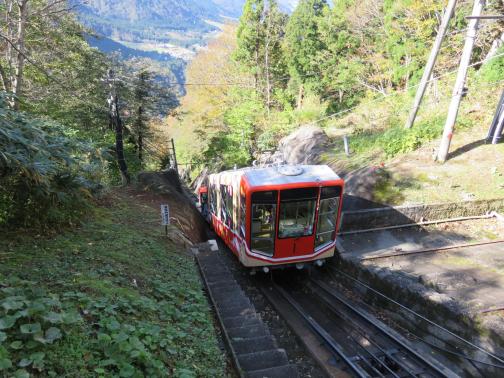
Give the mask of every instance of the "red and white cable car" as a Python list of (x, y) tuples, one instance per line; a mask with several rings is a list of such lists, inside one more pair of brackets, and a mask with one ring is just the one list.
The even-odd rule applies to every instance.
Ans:
[(341, 212), (344, 181), (326, 165), (283, 165), (227, 171), (209, 176), (208, 187), (202, 188), (203, 192), (208, 192), (208, 218), (214, 229), (244, 266), (254, 268), (261, 267), (266, 272), (273, 267), (293, 265), (300, 269), (309, 263), (323, 264), (324, 260), (334, 255), (337, 231)]

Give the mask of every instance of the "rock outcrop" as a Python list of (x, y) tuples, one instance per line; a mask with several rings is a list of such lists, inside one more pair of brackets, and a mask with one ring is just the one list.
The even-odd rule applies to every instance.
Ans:
[(307, 125), (301, 127), (289, 135), (280, 140), (277, 150), (273, 153), (264, 154), (258, 159), (260, 164), (286, 163), (289, 164), (316, 164), (320, 163), (321, 155), (327, 147), (330, 140), (326, 133), (319, 127), (311, 125)]

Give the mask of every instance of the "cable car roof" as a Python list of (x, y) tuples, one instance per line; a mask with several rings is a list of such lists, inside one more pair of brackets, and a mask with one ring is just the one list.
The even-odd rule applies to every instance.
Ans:
[(278, 166), (273, 166), (258, 168), (248, 168), (243, 170), (243, 176), (251, 187), (257, 186), (276, 185), (315, 182), (332, 181), (341, 179), (331, 168), (326, 165), (282, 165)]

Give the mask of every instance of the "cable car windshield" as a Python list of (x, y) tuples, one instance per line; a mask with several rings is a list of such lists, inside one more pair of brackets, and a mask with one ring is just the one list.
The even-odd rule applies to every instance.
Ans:
[(341, 187), (327, 187), (321, 189), (321, 196), (317, 226), (316, 247), (319, 247), (329, 243), (335, 240), (336, 234), (337, 219), (341, 193)]
[(285, 190), (281, 192), (281, 197), (279, 227), (279, 238), (293, 238), (305, 236), (309, 236), (313, 234), (315, 215), (316, 204), (318, 195), (318, 188), (304, 188), (298, 189)]
[(275, 221), (276, 223), (277, 191), (269, 191), (267, 192), (257, 192), (252, 194), (252, 212), (251, 235), (251, 245), (252, 249), (263, 253), (270, 256), (274, 256)]

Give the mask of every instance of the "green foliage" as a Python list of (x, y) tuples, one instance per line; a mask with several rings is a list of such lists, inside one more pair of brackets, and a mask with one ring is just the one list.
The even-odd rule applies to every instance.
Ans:
[[(362, 153), (374, 150), (383, 151), (387, 157), (391, 158), (400, 154), (414, 151), (422, 145), (440, 136), (443, 129), (445, 118), (444, 116), (437, 116), (423, 121), (419, 121), (414, 128), (408, 129), (404, 129), (402, 123), (398, 122), (386, 130), (382, 130), (374, 132), (356, 130), (350, 140), (351, 150), (358, 153)], [(460, 119), (456, 128), (460, 130), (469, 128), (472, 125), (466, 120)]]
[[(263, 115), (264, 111), (263, 105), (254, 92), (245, 90), (237, 90), (233, 92), (233, 96), (236, 106), (228, 108), (223, 117), (224, 126), (214, 134), (210, 136), (210, 142), (207, 148), (203, 153), (203, 157), (207, 163), (210, 162), (225, 168), (231, 168), (234, 166), (242, 167), (251, 164), (254, 156), (258, 131), (258, 124)], [(204, 129), (199, 132), (204, 133)]]
[(261, 26), (264, 4), (264, 0), (247, 0), (245, 3), (237, 32), (237, 48), (235, 52), (235, 58), (242, 63), (245, 68), (249, 70), (252, 74), (257, 75), (260, 69), (259, 64), (260, 46), (262, 43), (262, 24)]
[(50, 121), (39, 119), (24, 113), (17, 112), (9, 109), (0, 97), (0, 226), (28, 226), (47, 227), (55, 224), (76, 222), (81, 216), (93, 194), (100, 188), (102, 160), (100, 152), (95, 150), (91, 145), (78, 141), (75, 131)]
[(287, 19), (287, 15), (281, 13), (276, 0), (264, 2), (263, 0), (246, 0), (237, 32), (237, 47), (233, 57), (241, 64), (243, 69), (254, 77), (255, 90), (262, 95), (265, 105), (270, 108), (274, 105), (273, 91), (285, 87), (285, 76), (287, 72), (284, 55), (282, 49), (282, 43), (285, 32), (285, 26)]
[[(109, 64), (106, 57), (96, 49), (90, 47), (84, 37), (84, 31), (81, 25), (76, 22), (72, 16), (64, 16), (51, 28), (46, 28), (45, 32), (49, 34), (51, 51), (47, 51), (48, 47), (45, 41), (43, 45), (29, 46), (33, 52), (33, 59), (38, 62), (44, 62), (44, 68), (51, 73), (49, 78), (36, 67), (29, 64), (26, 68), (26, 80), (29, 84), (30, 89), (25, 91), (22, 105), (22, 109), (39, 115), (44, 115), (58, 122), (76, 129), (85, 130), (97, 130), (107, 124), (108, 116), (106, 100), (108, 87), (102, 82)], [(44, 36), (36, 36), (42, 39)]]
[(7, 371), (11, 369), (22, 368), (15, 371), (15, 374), (28, 374), (27, 369), (40, 373), (45, 372), (45, 359), (47, 349), (56, 344), (71, 327), (81, 322), (81, 317), (68, 301), (61, 301), (58, 295), (50, 295), (43, 289), (36, 286), (34, 282), (25, 281), (11, 277), (0, 281), (0, 337), (2, 341), (0, 348), (0, 371)]
[[(493, 59), (483, 66), (479, 73), (479, 77), (483, 82), (488, 83), (494, 83), (499, 81), (504, 80), (504, 56), (500, 56), (494, 59)], [(504, 47), (501, 47), (496, 53), (496, 55), (500, 55), (504, 54)]]
[(285, 51), (288, 58), (288, 62), (290, 73), (295, 77), (300, 79), (304, 83), (310, 83), (315, 86), (317, 82), (316, 73), (320, 72), (315, 58), (319, 51), (323, 50), (325, 46), (324, 42), (321, 38), (319, 30), (319, 21), (328, 5), (326, 0), (301, 0), (290, 18), (286, 28), (285, 43)]
[[(192, 259), (181, 252), (181, 248), (157, 237), (159, 230), (154, 224), (158, 214), (156, 210), (138, 204), (136, 199), (111, 208), (97, 209), (97, 219), (84, 225), (77, 231), (69, 232), (51, 239), (32, 238), (0, 240), (0, 250), (12, 254), (12, 258), (0, 257), (0, 338), (0, 375), (13, 376), (16, 372), (44, 376), (67, 376), (90, 377), (103, 376), (140, 377), (192, 376), (207, 377), (223, 376), (225, 362), (218, 347), (206, 299)], [(138, 213), (142, 213), (142, 218), (137, 223)]]

